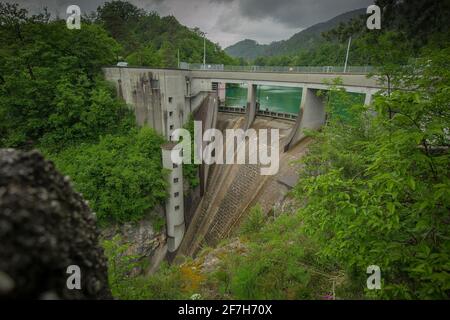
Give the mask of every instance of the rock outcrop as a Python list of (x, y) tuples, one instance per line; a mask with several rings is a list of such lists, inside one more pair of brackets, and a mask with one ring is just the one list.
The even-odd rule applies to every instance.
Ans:
[[(96, 226), (95, 217), (80, 194), (74, 191), (68, 178), (61, 175), (51, 162), (45, 160), (38, 151), (24, 152), (11, 149), (0, 149), (0, 298), (55, 299), (110, 299), (111, 295), (107, 279), (107, 261), (98, 242), (99, 233)], [(68, 266), (78, 266), (81, 272), (81, 289), (68, 289), (67, 282), (71, 274), (67, 272)]]
[(147, 261), (133, 270), (133, 275), (142, 274), (152, 274), (157, 270), (167, 254), (167, 240), (165, 228), (156, 228), (154, 222), (155, 216), (160, 217), (164, 215), (164, 210), (161, 206), (157, 206), (150, 215), (137, 222), (131, 222), (118, 224), (101, 229), (101, 239), (110, 240), (120, 234), (120, 244), (127, 244), (127, 250), (125, 254), (133, 257), (140, 261)]

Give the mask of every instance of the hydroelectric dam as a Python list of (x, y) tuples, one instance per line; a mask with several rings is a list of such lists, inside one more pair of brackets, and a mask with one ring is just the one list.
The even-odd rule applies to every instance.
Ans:
[[(210, 246), (231, 235), (254, 204), (259, 203), (267, 213), (296, 183), (297, 168), (290, 163), (303, 155), (310, 140), (305, 136), (304, 129), (319, 130), (326, 120), (325, 99), (317, 93), (321, 90), (328, 90), (334, 79), (340, 78), (339, 86), (348, 92), (362, 94), (366, 105), (370, 103), (373, 95), (383, 88), (377, 78), (368, 78), (364, 72), (339, 73), (329, 72), (308, 72), (245, 70), (210, 70), (206, 68), (165, 69), (134, 67), (114, 67), (103, 68), (106, 79), (115, 84), (118, 94), (134, 111), (138, 124), (152, 127), (170, 142), (162, 147), (162, 160), (164, 168), (169, 169), (169, 196), (165, 204), (168, 252), (178, 255), (195, 256), (203, 246)], [(197, 192), (189, 192), (184, 185), (182, 167), (172, 163), (170, 154), (177, 144), (170, 141), (173, 132), (187, 123), (192, 113), (194, 120), (202, 122), (203, 132), (208, 129), (245, 129), (278, 129), (280, 133), (280, 171), (274, 176), (260, 175), (260, 164), (200, 164), (199, 169), (200, 185)], [(256, 93), (259, 86), (272, 86), (301, 88), (301, 97), (297, 114), (260, 109)], [(224, 106), (226, 84), (246, 85), (247, 89), (246, 105), (237, 107)]]

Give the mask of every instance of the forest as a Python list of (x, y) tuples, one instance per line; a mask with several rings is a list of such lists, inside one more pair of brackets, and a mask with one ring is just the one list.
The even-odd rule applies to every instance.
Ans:
[[(89, 201), (101, 224), (129, 221), (136, 221), (166, 197), (166, 183), (160, 161), (160, 145), (165, 141), (150, 128), (138, 128), (135, 123), (134, 116), (127, 106), (116, 97), (115, 89), (103, 79), (101, 67), (114, 64), (124, 59), (133, 64), (160, 67), (176, 67), (178, 49), (181, 60), (194, 62), (201, 61), (203, 53), (203, 37), (199, 30), (191, 30), (179, 24), (174, 17), (161, 17), (155, 13), (147, 13), (127, 2), (111, 1), (98, 8), (97, 12), (83, 17), (81, 30), (70, 30), (66, 28), (66, 21), (52, 19), (47, 11), (32, 15), (16, 4), (0, 3), (0, 39), (3, 44), (0, 50), (0, 148), (39, 149), (57, 164), (59, 169), (74, 180), (77, 188)], [(214, 63), (231, 63), (232, 59), (225, 54), (217, 45), (207, 41), (208, 58)], [(195, 168), (188, 168), (187, 174), (195, 185)]]
[[(138, 261), (125, 254), (127, 246), (116, 239), (105, 241), (104, 246), (110, 262), (109, 269), (110, 284), (114, 296), (119, 299), (168, 299), (189, 298), (196, 294), (206, 299), (326, 299), (331, 295), (343, 299), (448, 299), (450, 295), (450, 55), (449, 10), (440, 6), (444, 1), (411, 1), (380, 0), (376, 3), (383, 7), (383, 29), (374, 31), (366, 30), (363, 20), (353, 20), (324, 35), (324, 41), (318, 46), (290, 56), (260, 57), (251, 63), (261, 65), (333, 65), (337, 54), (344, 56), (346, 38), (353, 36), (352, 64), (373, 65), (387, 89), (376, 96), (371, 106), (364, 106), (348, 101), (346, 118), (342, 117), (329, 106), (327, 123), (321, 132), (308, 132), (315, 141), (303, 163), (298, 184), (288, 197), (296, 204), (290, 210), (266, 215), (256, 206), (234, 236), (245, 245), (246, 255), (230, 249), (220, 256), (220, 266), (209, 274), (199, 274), (197, 266), (202, 258), (190, 259), (183, 265), (164, 265), (153, 276), (131, 275)], [(146, 12), (123, 0), (106, 3), (92, 14), (83, 17), (81, 30), (67, 30), (64, 20), (52, 19), (49, 13), (31, 14), (16, 4), (0, 3), (0, 148), (37, 149), (54, 162), (60, 171), (71, 178), (76, 189), (87, 199), (101, 226), (138, 220), (166, 198), (166, 181), (160, 158), (160, 146), (165, 140), (151, 128), (137, 126), (131, 111), (116, 95), (114, 88), (103, 79), (101, 67), (125, 60), (134, 65), (175, 68), (178, 60), (199, 63), (203, 55), (203, 32), (182, 26), (173, 16), (161, 17), (156, 12)], [(365, 286), (365, 267), (378, 264), (383, 271), (383, 290), (369, 291)], [(218, 45), (206, 40), (208, 62), (224, 64), (244, 63), (227, 55)], [(336, 80), (325, 98), (338, 97), (345, 102), (346, 96)], [(195, 168), (190, 168), (188, 173), (195, 186)], [(221, 244), (224, 248), (232, 243), (231, 239)], [(215, 249), (206, 248), (202, 256)]]

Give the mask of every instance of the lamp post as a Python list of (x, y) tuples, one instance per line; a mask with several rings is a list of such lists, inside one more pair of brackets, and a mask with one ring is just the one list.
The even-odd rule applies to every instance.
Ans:
[(351, 43), (352, 37), (350, 36), (348, 44), (346, 56), (344, 68), (344, 73), (346, 73), (347, 69), (348, 60), (350, 47)]
[(206, 69), (206, 34), (208, 33), (204, 32), (203, 34), (204, 38), (204, 47), (203, 62), (203, 68)]

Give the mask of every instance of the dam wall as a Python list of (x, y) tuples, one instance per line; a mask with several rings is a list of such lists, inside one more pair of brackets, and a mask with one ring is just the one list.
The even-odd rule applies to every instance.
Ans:
[(199, 108), (208, 95), (212, 90), (212, 84), (211, 80), (205, 79), (191, 79), (189, 71), (183, 70), (161, 69), (105, 67), (103, 71), (106, 79), (115, 85), (119, 97), (123, 99), (130, 107), (134, 111), (138, 125), (147, 125), (153, 128), (169, 140), (172, 133), (175, 129), (180, 128), (188, 121), (189, 115)]

